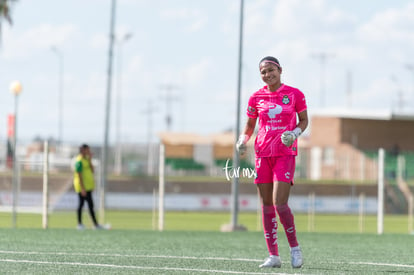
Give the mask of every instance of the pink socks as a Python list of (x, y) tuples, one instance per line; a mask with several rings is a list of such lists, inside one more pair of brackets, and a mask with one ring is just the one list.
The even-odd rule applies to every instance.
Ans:
[(274, 255), (278, 256), (279, 255), (278, 251), (277, 238), (277, 228), (278, 226), (276, 218), (276, 213), (275, 209), (273, 205), (262, 205), (262, 219), (265, 239), (269, 253), (270, 255)]
[(294, 221), (294, 217), (289, 206), (286, 204), (282, 205), (275, 206), (271, 205), (262, 205), (262, 219), (265, 239), (269, 253), (270, 255), (274, 255), (278, 256), (277, 232), (278, 226), (276, 216), (276, 210), (278, 214), (280, 221), (284, 227), (288, 242), (290, 247), (296, 247), (299, 245), (297, 241), (296, 235), (296, 231)]
[(285, 205), (279, 205), (275, 206), (275, 208), (279, 216), (280, 221), (284, 227), (285, 231), (289, 244), (290, 247), (294, 247), (298, 246), (298, 244), (296, 236), (296, 232), (295, 228), (294, 217), (291, 211), (291, 210), (287, 204), (283, 204)]

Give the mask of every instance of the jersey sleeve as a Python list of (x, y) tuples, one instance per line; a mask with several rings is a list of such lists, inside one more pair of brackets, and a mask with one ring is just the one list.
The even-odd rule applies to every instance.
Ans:
[(300, 91), (298, 90), (296, 97), (297, 96), (296, 104), (295, 108), (297, 113), (299, 113), (307, 109), (306, 99), (305, 98), (304, 94)]
[(256, 104), (256, 100), (255, 96), (251, 96), (249, 99), (247, 110), (247, 116), (251, 118), (256, 118), (258, 117), (258, 113)]
[(79, 173), (82, 172), (82, 162), (81, 161), (77, 161), (75, 164), (75, 171)]

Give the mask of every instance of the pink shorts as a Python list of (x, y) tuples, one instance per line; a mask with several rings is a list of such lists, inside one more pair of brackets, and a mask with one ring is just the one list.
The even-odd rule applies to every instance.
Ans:
[(254, 182), (256, 184), (279, 182), (287, 182), (293, 184), (294, 175), (295, 169), (295, 155), (287, 155), (289, 156), (265, 157), (260, 157), (256, 158), (256, 164), (255, 162), (257, 176)]

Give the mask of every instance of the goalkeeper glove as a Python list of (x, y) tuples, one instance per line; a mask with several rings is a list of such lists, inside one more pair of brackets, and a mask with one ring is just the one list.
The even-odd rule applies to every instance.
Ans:
[(294, 142), (299, 136), (302, 132), (302, 130), (298, 127), (297, 127), (292, 131), (285, 131), (281, 136), (281, 140), (284, 145), (288, 147), (292, 146), (292, 145)]
[(238, 152), (242, 155), (246, 152), (247, 146), (246, 148), (246, 143), (247, 143), (250, 137), (250, 136), (243, 134), (241, 134), (236, 144), (236, 148)]

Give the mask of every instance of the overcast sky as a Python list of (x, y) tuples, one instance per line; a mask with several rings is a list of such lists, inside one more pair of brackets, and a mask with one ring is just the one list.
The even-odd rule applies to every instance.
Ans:
[[(263, 86), (258, 69), (258, 61), (268, 54), (278, 58), (283, 68), (282, 82), (301, 89), (307, 98), (309, 115), (326, 109), (378, 112), (400, 111), (414, 113), (414, 71), (407, 69), (407, 63), (414, 68), (414, 0), (245, 0), (242, 85), (242, 126), (245, 121), (245, 109), (250, 94)], [(235, 127), (239, 30), (239, 0), (118, 0), (116, 11), (116, 37), (112, 98), (111, 104), (110, 143), (115, 141), (117, 92), (121, 90), (120, 136), (123, 142), (147, 142), (149, 132), (155, 141), (157, 133), (166, 130), (165, 116), (169, 108), (172, 115), (172, 130), (207, 135)], [(69, 142), (103, 143), (108, 59), (110, 14), (110, 0), (75, 0), (67, 1), (45, 0), (19, 0), (13, 9), (14, 24), (10, 26), (4, 22), (0, 58), (0, 139), (6, 139), (7, 115), (14, 112), (14, 96), (8, 91), (12, 80), (19, 80), (23, 85), (23, 91), (19, 98), (18, 125), (19, 140), (28, 141), (36, 136), (58, 138), (59, 57), (51, 48), (56, 47), (64, 56), (63, 113), (63, 141)], [(172, 86), (170, 108), (166, 107), (167, 85)], [(324, 75), (321, 69), (321, 54), (326, 55)], [(129, 33), (133, 35), (128, 41), (119, 42)], [(151, 113), (148, 106), (151, 101)]]

